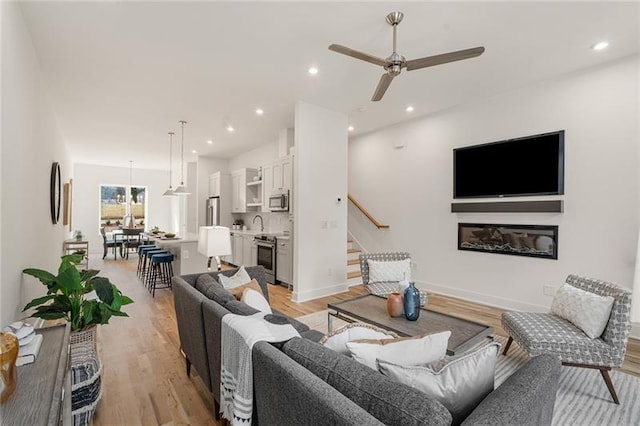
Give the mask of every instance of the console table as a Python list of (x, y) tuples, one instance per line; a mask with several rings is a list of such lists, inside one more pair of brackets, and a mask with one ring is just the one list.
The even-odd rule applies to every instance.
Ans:
[(0, 416), (3, 425), (45, 425), (49, 426), (60, 425), (71, 425), (71, 376), (68, 370), (70, 325), (67, 323), (35, 330), (37, 334), (43, 334), (43, 341), (37, 358), (34, 363), (17, 367), (17, 386), (14, 392), (5, 403), (0, 406)]
[(84, 240), (72, 239), (68, 239), (63, 242), (63, 255), (71, 254), (79, 250), (84, 250), (85, 254), (83, 261), (79, 265), (85, 265), (88, 269), (89, 242)]

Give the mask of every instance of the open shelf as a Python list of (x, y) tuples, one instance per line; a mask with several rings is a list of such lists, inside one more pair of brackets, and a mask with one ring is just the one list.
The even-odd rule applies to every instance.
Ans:
[(262, 183), (262, 182), (260, 179), (259, 181), (255, 181), (249, 182), (248, 181), (247, 186), (254, 186), (261, 185)]
[(247, 203), (247, 207), (261, 207), (262, 205), (262, 203), (260, 202), (258, 203)]

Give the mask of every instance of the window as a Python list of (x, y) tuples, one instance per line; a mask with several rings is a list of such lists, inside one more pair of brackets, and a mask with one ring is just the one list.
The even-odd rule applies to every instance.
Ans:
[(127, 197), (127, 192), (128, 186), (116, 185), (103, 185), (100, 185), (100, 196), (99, 227), (104, 226), (107, 232), (120, 227), (124, 224), (124, 220), (127, 213), (127, 204), (130, 200), (131, 210), (136, 228), (145, 228), (145, 222), (147, 211), (147, 199), (146, 194), (147, 188), (143, 186), (130, 186), (129, 197)]

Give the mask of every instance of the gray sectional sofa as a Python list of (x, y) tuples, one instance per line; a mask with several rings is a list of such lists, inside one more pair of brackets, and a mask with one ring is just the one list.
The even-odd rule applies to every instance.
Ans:
[[(302, 335), (283, 344), (255, 343), (253, 350), (254, 382), (254, 422), (263, 425), (452, 425), (452, 416), (440, 402), (410, 387), (392, 381), (381, 374), (317, 343), (322, 334), (293, 319), (289, 320)], [(220, 329), (222, 317), (230, 312), (241, 315), (250, 315), (258, 311), (236, 300), (218, 284), (216, 279), (218, 272), (173, 277), (173, 286), (177, 320), (181, 346), (187, 360), (187, 375), (193, 365), (214, 396), (214, 413), (218, 418), (220, 371)], [(530, 360), (497, 389), (487, 396), (464, 421), (462, 425), (545, 425), (551, 422), (560, 369), (560, 360), (551, 356), (539, 356)], [(265, 281), (262, 267), (246, 267), (248, 274), (257, 280), (268, 300), (268, 286)], [(232, 276), (233, 270), (220, 273)]]

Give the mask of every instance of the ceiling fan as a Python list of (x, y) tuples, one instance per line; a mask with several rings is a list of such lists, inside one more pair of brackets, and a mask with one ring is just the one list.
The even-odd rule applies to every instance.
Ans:
[(386, 73), (382, 75), (371, 100), (376, 101), (381, 100), (393, 79), (395, 77), (401, 73), (402, 68), (406, 68), (409, 71), (476, 57), (480, 55), (485, 51), (484, 47), (479, 47), (452, 52), (410, 60), (406, 60), (404, 56), (400, 55), (396, 52), (397, 32), (397, 28), (404, 16), (402, 12), (391, 12), (386, 17), (387, 23), (393, 26), (393, 51), (390, 56), (384, 59), (337, 44), (333, 44), (328, 47), (332, 51), (381, 66), (385, 69)]

